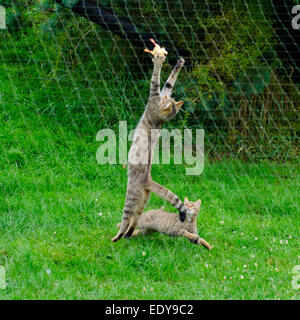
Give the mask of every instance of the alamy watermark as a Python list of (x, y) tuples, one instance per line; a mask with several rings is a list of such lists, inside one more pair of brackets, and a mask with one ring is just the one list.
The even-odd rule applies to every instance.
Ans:
[(0, 265), (0, 289), (5, 289), (7, 285), (6, 280), (6, 271), (4, 267)]
[(291, 271), (292, 275), (293, 275), (292, 278), (292, 283), (291, 281), (292, 287), (293, 289), (298, 290), (300, 289), (300, 265), (295, 265)]
[[(99, 164), (121, 164), (125, 165), (128, 163), (135, 165), (140, 163), (145, 164), (151, 163), (156, 164), (160, 164), (160, 149), (161, 151), (161, 164), (170, 164), (171, 160), (171, 138), (174, 142), (173, 154), (174, 164), (186, 164), (190, 166), (185, 169), (187, 175), (199, 175), (203, 172), (204, 166), (204, 129), (198, 129), (194, 130), (190, 129), (184, 129), (182, 133), (179, 129), (174, 129), (170, 131), (166, 129), (151, 129), (151, 135), (140, 129), (133, 130), (128, 134), (126, 121), (119, 121), (118, 146), (116, 133), (110, 129), (102, 129), (97, 133), (96, 140), (102, 143), (97, 151), (96, 157)], [(128, 141), (134, 141), (127, 157)], [(152, 145), (155, 145), (153, 154), (148, 154)], [(158, 137), (161, 136), (161, 144)], [(196, 134), (193, 140), (193, 133)]]
[(299, 30), (300, 28), (300, 5), (296, 5), (294, 6), (293, 6), (292, 10), (292, 14), (296, 14), (293, 18), (291, 22), (292, 26), (293, 29), (295, 30)]
[(6, 11), (4, 7), (0, 5), (0, 29), (6, 29)]

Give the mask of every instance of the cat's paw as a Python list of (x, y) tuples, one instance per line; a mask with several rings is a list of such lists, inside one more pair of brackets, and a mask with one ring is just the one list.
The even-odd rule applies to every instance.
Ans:
[(118, 234), (110, 240), (113, 242), (115, 242), (121, 239), (123, 235), (123, 234), (118, 233)]
[(184, 58), (182, 57), (181, 56), (177, 63), (178, 65), (182, 66), (185, 62)]
[(152, 60), (154, 64), (157, 64), (162, 65), (166, 58), (166, 55), (156, 54), (155, 54)]
[(207, 250), (211, 250), (213, 247), (205, 240), (199, 237), (198, 236), (197, 243), (199, 245), (200, 245), (204, 246)]
[(125, 233), (125, 232), (128, 228), (129, 227), (129, 223), (128, 220), (124, 220), (124, 218), (120, 224), (118, 224), (118, 226), (120, 229), (116, 236), (111, 239), (112, 242), (115, 242), (121, 239)]

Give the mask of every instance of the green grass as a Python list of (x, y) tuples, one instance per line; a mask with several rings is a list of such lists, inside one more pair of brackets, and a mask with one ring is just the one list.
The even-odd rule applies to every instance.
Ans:
[[(154, 167), (154, 178), (178, 193), (182, 197), (186, 195), (195, 200), (201, 197), (203, 204), (198, 221), (199, 233), (215, 247), (209, 252), (182, 239), (169, 238), (159, 234), (111, 243), (110, 239), (117, 231), (116, 225), (120, 220), (125, 191), (126, 173), (120, 166), (103, 167), (96, 164), (93, 154), (77, 154), (77, 158), (69, 155), (74, 148), (66, 148), (64, 153), (53, 151), (54, 162), (47, 156), (18, 170), (14, 165), (8, 166), (1, 176), (1, 188), (5, 195), (1, 207), (0, 261), (7, 269), (8, 289), (0, 291), (0, 299), (200, 299), (290, 299), (297, 294), (291, 287), (291, 268), (298, 263), (299, 247), (299, 214), (297, 200), (296, 178), (290, 165), (276, 166), (264, 163), (255, 165), (244, 164), (237, 162), (225, 162), (206, 165), (204, 172), (200, 177), (186, 177), (181, 167)], [(162, 205), (162, 201), (153, 196), (147, 208), (156, 208)]]
[[(299, 263), (299, 165), (290, 163), (278, 164), (269, 162), (247, 163), (235, 160), (206, 161), (203, 174), (199, 176), (186, 176), (184, 166), (174, 165), (153, 165), (153, 178), (178, 194), (182, 198), (187, 195), (191, 200), (202, 199), (202, 208), (198, 220), (199, 234), (214, 246), (212, 252), (194, 245), (185, 239), (167, 237), (159, 234), (111, 243), (110, 239), (117, 233), (116, 225), (121, 219), (126, 187), (126, 171), (120, 165), (110, 166), (99, 166), (96, 161), (96, 152), (99, 144), (95, 139), (98, 130), (119, 120), (126, 120), (134, 112), (137, 119), (141, 113), (141, 99), (130, 86), (126, 87), (127, 79), (111, 78), (99, 83), (97, 88), (91, 88), (77, 69), (66, 75), (50, 73), (46, 65), (28, 64), (10, 64), (6, 55), (6, 64), (0, 65), (0, 249), (0, 262), (7, 270), (7, 288), (0, 291), (0, 299), (280, 299), (298, 299), (299, 295), (291, 286), (291, 269)], [(164, 204), (170, 210), (175, 210), (153, 194), (147, 208), (157, 208)], [(119, 115), (116, 109), (124, 103), (124, 113)], [(142, 81), (137, 83), (137, 87), (147, 88)], [(104, 86), (111, 85), (110, 93)]]
[[(207, 163), (201, 177), (185, 176), (184, 166), (153, 166), (153, 178), (175, 191), (182, 199), (185, 195), (194, 200), (202, 198), (202, 209), (198, 220), (199, 234), (210, 242), (214, 247), (211, 253), (182, 239), (169, 238), (159, 234), (111, 243), (110, 239), (117, 231), (116, 225), (121, 219), (126, 183), (126, 171), (119, 166), (101, 166), (96, 163), (95, 154), (98, 146), (93, 137), (79, 138), (67, 131), (61, 132), (59, 138), (50, 123), (44, 126), (32, 126), (28, 137), (25, 128), (22, 136), (20, 123), (9, 120), (5, 122), (5, 141), (18, 132), (16, 141), (4, 156), (6, 160), (2, 166), (0, 182), (1, 189), (0, 250), (0, 263), (6, 267), (8, 285), (6, 290), (0, 290), (0, 299), (221, 299), (290, 299), (297, 296), (291, 285), (291, 268), (299, 262), (299, 206), (298, 191), (299, 177), (296, 173), (296, 168), (289, 164), (279, 165), (268, 163), (251, 164), (234, 161)], [(159, 208), (164, 203), (153, 195), (147, 208)], [(32, 152), (31, 141), (36, 141), (36, 153)]]

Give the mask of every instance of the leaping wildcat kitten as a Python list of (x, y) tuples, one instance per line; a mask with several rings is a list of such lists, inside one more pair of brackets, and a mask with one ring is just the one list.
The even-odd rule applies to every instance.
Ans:
[(185, 221), (187, 215), (192, 215), (193, 211), (189, 210), (177, 196), (168, 189), (153, 181), (151, 177), (151, 165), (155, 146), (159, 137), (162, 126), (162, 124), (174, 118), (183, 104), (183, 101), (176, 102), (171, 96), (172, 89), (176, 81), (177, 76), (185, 61), (181, 58), (172, 71), (162, 90), (160, 92), (160, 76), (162, 65), (166, 57), (166, 52), (153, 41), (155, 48), (151, 53), (155, 56), (153, 58), (154, 68), (151, 80), (150, 94), (146, 108), (139, 122), (134, 134), (132, 144), (129, 152), (128, 171), (128, 178), (126, 198), (123, 214), (122, 222), (118, 233), (111, 241), (117, 241), (123, 236), (128, 239), (132, 234), (137, 224), (139, 216), (141, 215), (148, 200), (151, 191), (160, 197), (172, 204), (179, 212), (181, 222)]
[[(147, 235), (155, 232), (159, 232), (172, 237), (185, 237), (191, 242), (195, 244), (204, 246), (206, 249), (211, 250), (212, 248), (210, 244), (203, 239), (199, 237), (197, 229), (197, 217), (200, 210), (201, 203), (200, 199), (195, 202), (191, 202), (185, 197), (184, 204), (195, 212), (190, 220), (186, 219), (184, 223), (179, 222), (175, 214), (173, 213), (167, 212), (162, 209), (152, 210), (143, 213), (140, 217), (137, 225), (137, 229), (134, 229), (133, 236), (140, 234)], [(117, 226), (120, 227), (120, 224)]]

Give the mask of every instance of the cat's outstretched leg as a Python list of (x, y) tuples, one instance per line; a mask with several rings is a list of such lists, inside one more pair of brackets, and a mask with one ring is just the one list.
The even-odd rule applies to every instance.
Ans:
[(166, 57), (164, 56), (159, 55), (155, 55), (152, 60), (154, 65), (151, 80), (150, 89), (150, 93), (149, 100), (151, 101), (158, 100), (155, 102), (159, 102), (160, 100), (160, 81), (161, 71), (163, 63), (164, 62)]
[(177, 62), (165, 84), (161, 92), (161, 96), (168, 95), (166, 96), (171, 96), (172, 90), (176, 81), (178, 75), (185, 61), (183, 58), (180, 58)]
[(211, 250), (212, 248), (210, 244), (203, 239), (198, 236), (197, 234), (193, 234), (184, 229), (180, 229), (178, 233), (178, 236), (182, 236), (186, 238), (191, 241), (191, 242), (195, 244), (204, 246), (206, 249)]
[(201, 239), (198, 235), (197, 244), (198, 245), (200, 245), (205, 247), (206, 249), (211, 250), (212, 248), (212, 247), (207, 241), (202, 238)]

